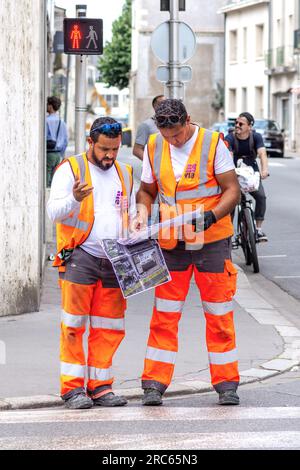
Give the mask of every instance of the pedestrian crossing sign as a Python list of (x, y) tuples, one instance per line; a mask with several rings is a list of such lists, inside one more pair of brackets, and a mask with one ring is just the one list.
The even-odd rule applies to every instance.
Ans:
[(103, 52), (103, 23), (102, 19), (74, 18), (64, 18), (64, 53), (68, 54), (83, 55), (101, 55)]

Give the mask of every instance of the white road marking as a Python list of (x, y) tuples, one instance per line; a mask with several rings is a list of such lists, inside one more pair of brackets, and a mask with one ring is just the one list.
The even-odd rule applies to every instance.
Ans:
[(131, 407), (120, 409), (108, 409), (100, 408), (89, 410), (65, 410), (67, 409), (44, 410), (10, 411), (0, 412), (0, 424), (48, 423), (55, 422), (65, 423), (70, 422), (90, 422), (143, 421), (153, 421), (157, 420), (174, 421), (182, 420), (187, 421), (205, 421), (231, 420), (286, 419), (300, 419), (300, 407), (258, 407), (254, 408), (232, 407), (216, 407), (207, 408), (187, 407), (164, 407), (156, 408), (152, 407), (146, 408)]
[(274, 279), (300, 279), (300, 276), (296, 275), (298, 276), (274, 276)]
[(277, 162), (270, 162), (268, 159), (268, 166), (271, 167), (286, 167), (286, 164)]
[(164, 434), (160, 433), (148, 434), (108, 434), (71, 436), (66, 437), (62, 436), (55, 438), (49, 436), (45, 437), (6, 438), (0, 439), (0, 449), (40, 449), (44, 450), (49, 449), (65, 450), (69, 449), (84, 450), (89, 450), (93, 449), (102, 450), (148, 450), (153, 449), (157, 450), (190, 449), (277, 449), (300, 449), (300, 432), (294, 431), (284, 431), (256, 432), (239, 432), (185, 433)]
[(258, 256), (258, 258), (285, 258), (288, 256), (286, 255), (262, 255)]

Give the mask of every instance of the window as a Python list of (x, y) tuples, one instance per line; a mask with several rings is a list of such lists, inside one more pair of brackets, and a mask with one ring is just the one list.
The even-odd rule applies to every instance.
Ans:
[(119, 96), (117, 95), (105, 95), (103, 96), (106, 101), (108, 106), (111, 107), (119, 107)]
[(256, 25), (256, 58), (261, 58), (263, 57), (264, 47), (264, 25), (262, 24), (260, 25)]
[(263, 87), (255, 87), (255, 116), (258, 118), (262, 118), (264, 117), (263, 98)]
[(229, 34), (230, 38), (230, 61), (232, 62), (236, 62), (237, 60), (237, 30), (233, 30), (232, 32), (231, 30)]
[(243, 87), (242, 90), (242, 111), (246, 111), (248, 107), (248, 91), (246, 87)]
[(248, 32), (247, 27), (244, 27), (243, 30), (243, 60), (246, 61), (247, 61), (248, 51), (247, 52), (248, 44)]
[(229, 113), (236, 113), (236, 89), (229, 89)]

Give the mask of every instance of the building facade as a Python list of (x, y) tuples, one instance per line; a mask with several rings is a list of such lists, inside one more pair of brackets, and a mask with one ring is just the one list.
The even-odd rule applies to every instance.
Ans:
[(37, 311), (39, 306), (42, 271), (45, 252), (44, 205), (45, 157), (45, 122), (46, 56), (46, 6), (44, 0), (25, 0), (21, 2), (14, 0), (3, 0), (0, 4), (0, 22), (5, 25), (0, 43), (0, 108), (0, 135), (2, 146), (0, 200), (0, 263), (1, 267), (0, 286), (0, 316)]
[(300, 150), (300, 135), (299, 126), (300, 110), (299, 49), (295, 49), (294, 39), (295, 31), (300, 28), (299, 17), (300, 13), (299, 0), (232, 0), (225, 2), (220, 12), (224, 14), (225, 20), (225, 117), (232, 117), (245, 110), (249, 111), (257, 118), (267, 118), (276, 120), (285, 132), (288, 150)]
[(246, 110), (250, 112), (258, 118), (263, 118), (267, 116), (268, 112), (268, 78), (265, 74), (265, 53), (268, 48), (269, 26), (269, 1), (228, 1), (221, 11), (225, 14), (225, 117), (235, 117), (241, 112)]
[[(191, 82), (187, 83), (185, 89), (185, 102), (193, 120), (207, 127), (219, 119), (219, 112), (222, 108), (222, 98), (224, 83), (224, 23), (222, 17), (215, 12), (223, 5), (223, 0), (213, 0), (209, 2), (205, 0), (186, 0), (186, 11), (179, 14), (179, 19), (189, 24), (196, 36), (196, 50), (194, 56), (186, 63), (192, 67), (193, 78)], [(132, 13), (133, 18), (132, 31), (132, 65), (130, 85), (130, 108), (131, 124), (134, 130), (140, 122), (152, 115), (153, 111), (151, 104), (153, 97), (166, 92), (163, 84), (156, 79), (156, 70), (158, 66), (163, 64), (154, 55), (150, 46), (151, 36), (155, 28), (161, 23), (170, 19), (169, 12), (161, 12), (159, 8), (160, 2), (151, 0), (133, 0)]]

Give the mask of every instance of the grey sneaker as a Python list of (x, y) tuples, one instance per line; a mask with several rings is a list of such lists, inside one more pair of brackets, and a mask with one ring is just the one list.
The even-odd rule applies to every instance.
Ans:
[(93, 399), (93, 402), (94, 406), (113, 407), (126, 405), (128, 403), (125, 397), (120, 396), (116, 396), (113, 392), (108, 392), (108, 393), (98, 398)]
[(239, 398), (236, 392), (232, 390), (229, 390), (219, 393), (219, 405), (239, 405)]
[(260, 229), (258, 229), (257, 232), (257, 239), (258, 243), (263, 242), (268, 242), (268, 239), (265, 233)]
[(162, 404), (162, 395), (160, 391), (156, 389), (148, 388), (144, 390), (144, 396), (142, 400), (142, 404), (145, 406), (157, 406)]
[(92, 407), (93, 405), (93, 401), (83, 392), (81, 392), (65, 400), (65, 407), (71, 409), (87, 409)]

